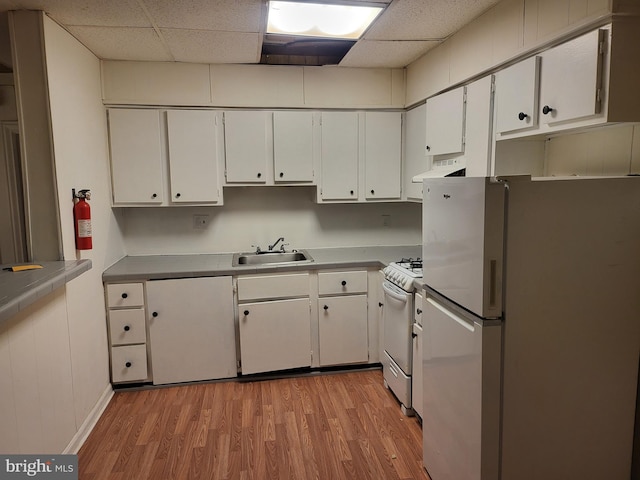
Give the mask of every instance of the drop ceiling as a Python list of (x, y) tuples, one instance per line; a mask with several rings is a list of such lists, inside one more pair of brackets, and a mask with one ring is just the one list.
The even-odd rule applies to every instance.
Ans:
[[(382, 4), (387, 7), (361, 39), (352, 44), (334, 46), (318, 41), (297, 41), (284, 37), (264, 37), (267, 9), (265, 0), (0, 0), (0, 12), (23, 9), (42, 10), (101, 59), (118, 60), (248, 64), (261, 63), (296, 64), (321, 64), (334, 63), (347, 67), (404, 67), (425, 53), (498, 2), (493, 0), (355, 0), (355, 2)], [(334, 47), (349, 51), (335, 53)]]

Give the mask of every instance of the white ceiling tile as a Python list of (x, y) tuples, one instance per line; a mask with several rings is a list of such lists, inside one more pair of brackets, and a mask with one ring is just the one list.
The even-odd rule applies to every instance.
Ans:
[(58, 23), (66, 26), (75, 25), (134, 27), (152, 27), (151, 23), (145, 13), (136, 0), (23, 0), (15, 1), (21, 9), (42, 10)]
[(258, 0), (143, 0), (154, 21), (158, 27), (167, 28), (202, 30), (215, 30), (229, 32), (260, 32), (262, 28), (263, 9), (264, 1)]
[(387, 8), (366, 33), (365, 38), (369, 40), (433, 40), (444, 39), (497, 3), (500, 0), (396, 0)]
[(359, 40), (351, 49), (342, 60), (339, 65), (345, 67), (376, 67), (401, 68), (415, 60), (432, 48), (433, 48), (442, 42), (436, 41), (379, 41)]
[(71, 34), (94, 53), (98, 58), (117, 60), (164, 61), (172, 61), (171, 55), (167, 52), (155, 30), (151, 28), (127, 28), (107, 27), (73, 26), (68, 28)]
[(170, 49), (176, 61), (200, 63), (257, 63), (260, 58), (262, 35), (257, 33), (229, 32), (220, 32), (197, 30), (167, 29), (161, 29), (161, 33)]

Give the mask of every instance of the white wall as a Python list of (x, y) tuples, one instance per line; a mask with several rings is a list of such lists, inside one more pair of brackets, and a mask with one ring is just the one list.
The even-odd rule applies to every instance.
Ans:
[[(107, 341), (104, 297), (101, 275), (104, 269), (125, 255), (118, 224), (110, 206), (106, 115), (101, 100), (100, 61), (65, 30), (45, 16), (44, 21), (44, 35), (56, 176), (59, 198), (64, 259), (88, 258), (92, 260), (92, 269), (66, 286), (66, 298), (73, 378), (74, 399), (76, 422), (80, 426), (105, 390), (109, 386)], [(71, 189), (89, 188), (92, 194), (91, 200), (93, 236), (93, 250), (80, 252), (75, 250)]]
[[(225, 205), (220, 207), (127, 208), (122, 210), (127, 255), (204, 253), (250, 251), (252, 245), (260, 245), (263, 249), (282, 235), (291, 248), (388, 245), (415, 245), (421, 243), (421, 205), (408, 203), (338, 204), (314, 204), (315, 189), (311, 187), (225, 187), (224, 194)], [(192, 216), (196, 213), (209, 215), (210, 223), (206, 230), (194, 230)], [(389, 214), (390, 223), (388, 227), (383, 226), (383, 214)]]
[(228, 107), (283, 108), (403, 108), (405, 99), (405, 78), (403, 69), (375, 68), (347, 68), (331, 66), (285, 66), (263, 65), (217, 65), (158, 62), (102, 61), (104, 104), (172, 105)]

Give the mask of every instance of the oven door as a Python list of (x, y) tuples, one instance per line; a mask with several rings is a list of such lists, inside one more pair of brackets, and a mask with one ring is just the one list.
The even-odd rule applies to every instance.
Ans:
[(412, 365), (412, 343), (413, 303), (413, 294), (406, 291), (385, 279), (382, 284), (384, 295), (383, 323), (384, 327), (384, 349), (403, 371), (407, 375), (411, 375)]

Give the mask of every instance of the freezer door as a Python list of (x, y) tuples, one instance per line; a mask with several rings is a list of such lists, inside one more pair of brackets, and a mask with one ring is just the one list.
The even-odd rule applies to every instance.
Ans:
[(505, 186), (489, 178), (477, 177), (449, 177), (424, 180), (423, 219), (423, 279), (424, 283), (457, 304), (483, 318), (499, 318), (502, 314), (502, 281)]
[(499, 461), (500, 366), (501, 346), (501, 326), (499, 321), (493, 320), (491, 326), (483, 325), (470, 314), (465, 315), (428, 295), (424, 303), (423, 321), (423, 462), (431, 478), (439, 480), (498, 480)]

